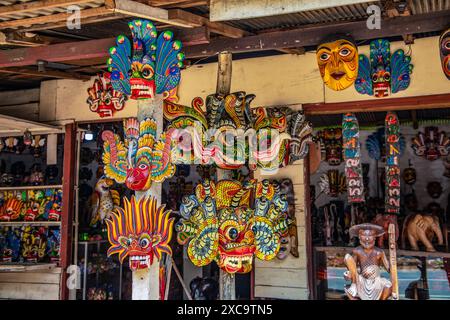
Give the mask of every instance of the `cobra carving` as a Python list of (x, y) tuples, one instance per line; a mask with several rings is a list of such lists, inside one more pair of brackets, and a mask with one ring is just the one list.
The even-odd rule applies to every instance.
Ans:
[[(285, 195), (281, 195), (279, 185), (274, 185), (267, 180), (257, 183), (255, 179), (243, 183), (233, 180), (223, 180), (216, 183), (206, 180), (197, 186), (194, 194), (184, 198), (180, 208), (182, 217), (176, 226), (178, 243), (188, 246), (188, 255), (193, 264), (197, 266), (203, 266), (215, 261), (221, 269), (229, 273), (246, 273), (251, 271), (254, 256), (261, 260), (270, 260), (276, 257), (280, 249), (281, 237), (287, 234), (290, 221), (287, 216), (288, 204)], [(250, 205), (252, 192), (254, 192), (254, 210)]]
[(152, 118), (147, 118), (139, 123), (136, 118), (129, 118), (124, 121), (124, 126), (125, 138), (123, 142), (117, 133), (116, 134), (111, 131), (103, 131), (102, 136), (104, 142), (103, 149), (103, 156), (104, 170), (105, 174), (108, 178), (113, 179), (118, 183), (125, 183), (128, 188), (136, 191), (149, 189), (153, 181), (160, 182), (174, 175), (175, 171), (175, 167), (170, 161), (170, 140), (166, 138), (166, 133), (161, 134), (160, 139), (156, 141), (156, 123)]
[(164, 115), (166, 120), (170, 121), (169, 128), (179, 129), (173, 139), (175, 143), (172, 153), (173, 162), (180, 163), (214, 164), (223, 169), (236, 169), (247, 163), (252, 170), (259, 168), (271, 169), (280, 167), (298, 159), (304, 158), (308, 152), (308, 142), (312, 141), (312, 129), (311, 124), (307, 122), (303, 113), (289, 113), (287, 108), (260, 108), (250, 109), (250, 103), (256, 96), (241, 91), (226, 95), (213, 94), (206, 97), (206, 105), (200, 97), (193, 99), (191, 107), (168, 102), (164, 106)]

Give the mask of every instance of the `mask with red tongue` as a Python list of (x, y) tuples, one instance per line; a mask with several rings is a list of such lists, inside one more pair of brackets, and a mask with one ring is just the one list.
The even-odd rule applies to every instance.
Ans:
[(144, 197), (138, 200), (133, 195), (130, 200), (124, 197), (123, 208), (117, 207), (111, 215), (111, 218), (106, 220), (108, 232), (108, 239), (111, 245), (108, 251), (108, 256), (118, 253), (121, 264), (128, 256), (130, 269), (133, 271), (140, 269), (149, 268), (153, 262), (155, 256), (157, 260), (161, 259), (163, 253), (171, 255), (172, 251), (169, 245), (172, 235), (173, 218), (169, 219), (170, 211), (164, 211), (164, 206), (157, 207), (156, 198)]

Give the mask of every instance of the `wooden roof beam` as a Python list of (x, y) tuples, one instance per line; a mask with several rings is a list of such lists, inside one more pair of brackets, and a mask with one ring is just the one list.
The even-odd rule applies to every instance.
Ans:
[(35, 77), (44, 77), (62, 79), (90, 80), (90, 76), (80, 74), (76, 73), (53, 70), (48, 70), (41, 72), (27, 68), (9, 68), (5, 69), (0, 69), (0, 74), (14, 74), (30, 76)]
[[(44, 24), (63, 22), (65, 24), (67, 20), (72, 14), (68, 12), (59, 13), (41, 16), (30, 18), (9, 20), (0, 22), (0, 30), (3, 29), (15, 28), (31, 26), (35, 25)], [(80, 18), (83, 19), (93, 17), (98, 17), (104, 15), (109, 15), (112, 13), (104, 6), (99, 7), (80, 10)]]
[[(275, 32), (245, 37), (238, 39), (222, 38), (213, 40), (207, 45), (199, 45), (185, 46), (184, 51), (187, 58), (209, 57), (221, 51), (240, 52), (248, 52), (312, 46), (318, 45), (322, 39), (324, 34), (337, 33), (350, 33), (357, 41), (419, 33), (442, 31), (447, 27), (450, 15), (450, 10), (429, 14), (413, 15), (406, 17), (400, 17), (383, 21), (383, 28), (379, 30), (367, 30), (365, 21), (333, 24), (322, 26), (317, 26), (280, 32)], [(37, 60), (42, 60), (52, 62), (58, 62), (104, 58), (108, 57), (108, 49), (115, 44), (115, 38), (91, 40), (50, 45), (44, 47), (26, 48), (7, 50), (0, 50), (0, 68), (18, 66), (35, 65)]]
[(21, 3), (13, 5), (3, 6), (0, 7), (0, 16), (5, 16), (13, 14), (19, 14), (34, 11), (59, 7), (66, 7), (71, 5), (88, 3), (93, 1), (91, 0), (44, 0), (42, 1), (36, 1)]
[(172, 9), (168, 11), (169, 13), (169, 17), (171, 21), (176, 21), (180, 23), (188, 23), (194, 26), (207, 26), (211, 32), (219, 34), (227, 37), (234, 38), (240, 38), (245, 35), (245, 31), (238, 28), (233, 27), (223, 23), (212, 22), (207, 18), (197, 15), (191, 13), (183, 10), (177, 9)]

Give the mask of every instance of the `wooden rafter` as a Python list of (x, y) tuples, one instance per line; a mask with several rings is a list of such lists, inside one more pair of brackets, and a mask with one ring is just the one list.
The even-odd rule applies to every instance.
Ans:
[[(406, 17), (400, 17), (383, 21), (383, 28), (379, 30), (367, 30), (365, 21), (357, 22), (332, 24), (324, 26), (319, 26), (279, 32), (275, 32), (245, 37), (238, 39), (223, 38), (210, 41), (209, 45), (199, 45), (185, 46), (184, 51), (187, 58), (207, 57), (221, 51), (240, 52), (245, 52), (271, 50), (312, 46), (319, 44), (324, 34), (330, 34), (334, 32), (350, 33), (358, 41), (386, 37), (400, 36), (406, 33), (412, 34), (417, 33), (441, 31), (447, 27), (450, 15), (450, 10), (431, 14), (413, 15)], [(43, 60), (51, 62), (58, 62), (95, 59), (107, 57), (109, 48), (115, 44), (115, 38), (101, 39), (50, 45), (45, 47), (5, 50), (0, 50), (0, 68), (18, 66), (35, 65), (37, 60)]]
[(197, 15), (191, 13), (183, 10), (177, 9), (173, 9), (168, 11), (170, 20), (175, 21), (182, 23), (188, 23), (193, 26), (200, 26), (204, 25), (208, 27), (211, 32), (219, 34), (227, 37), (234, 38), (239, 38), (243, 37), (246, 33), (242, 30), (222, 23), (210, 22), (207, 18)]
[[(20, 27), (37, 25), (42, 24), (54, 23), (61, 22), (66, 22), (68, 18), (73, 14), (68, 12), (59, 13), (40, 16), (31, 18), (19, 19), (4, 21), (0, 22), (0, 29), (16, 28)], [(92, 17), (97, 17), (105, 15), (109, 15), (112, 13), (104, 6), (99, 7), (80, 10), (80, 18), (82, 19)]]
[(0, 16), (5, 16), (13, 14), (17, 14), (35, 11), (39, 10), (48, 9), (59, 7), (66, 7), (71, 5), (88, 3), (89, 2), (93, 2), (93, 0), (45, 0), (41, 1), (36, 1), (21, 3), (13, 5), (3, 6), (0, 7)]
[(0, 74), (15, 74), (28, 76), (48, 78), (65, 79), (88, 80), (90, 79), (90, 76), (82, 75), (76, 73), (53, 70), (48, 70), (43, 72), (39, 72), (39, 71), (26, 68), (10, 68), (6, 69), (0, 69)]

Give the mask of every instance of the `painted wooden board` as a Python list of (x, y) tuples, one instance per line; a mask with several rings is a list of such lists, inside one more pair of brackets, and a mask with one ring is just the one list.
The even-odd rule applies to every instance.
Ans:
[(307, 281), (307, 269), (285, 269), (265, 268), (261, 268), (255, 275), (255, 286), (262, 285), (276, 286), (287, 287), (293, 287), (304, 288)]
[(0, 287), (5, 283), (27, 283), (48, 284), (58, 284), (59, 286), (61, 276), (60, 273), (24, 272), (2, 272), (0, 275)]
[(306, 269), (306, 248), (303, 246), (298, 246), (299, 258), (296, 258), (290, 255), (284, 260), (275, 259), (268, 261), (263, 261), (255, 258), (255, 264), (256, 268), (255, 271), (255, 275), (257, 274), (260, 268), (265, 268), (288, 269)]
[(302, 300), (307, 300), (308, 298), (309, 292), (307, 288), (298, 288), (284, 287), (262, 286), (255, 286), (255, 297), (277, 298), (278, 299)]
[(14, 299), (37, 300), (58, 300), (59, 296), (60, 286), (57, 284), (23, 283), (0, 283), (0, 299)]

